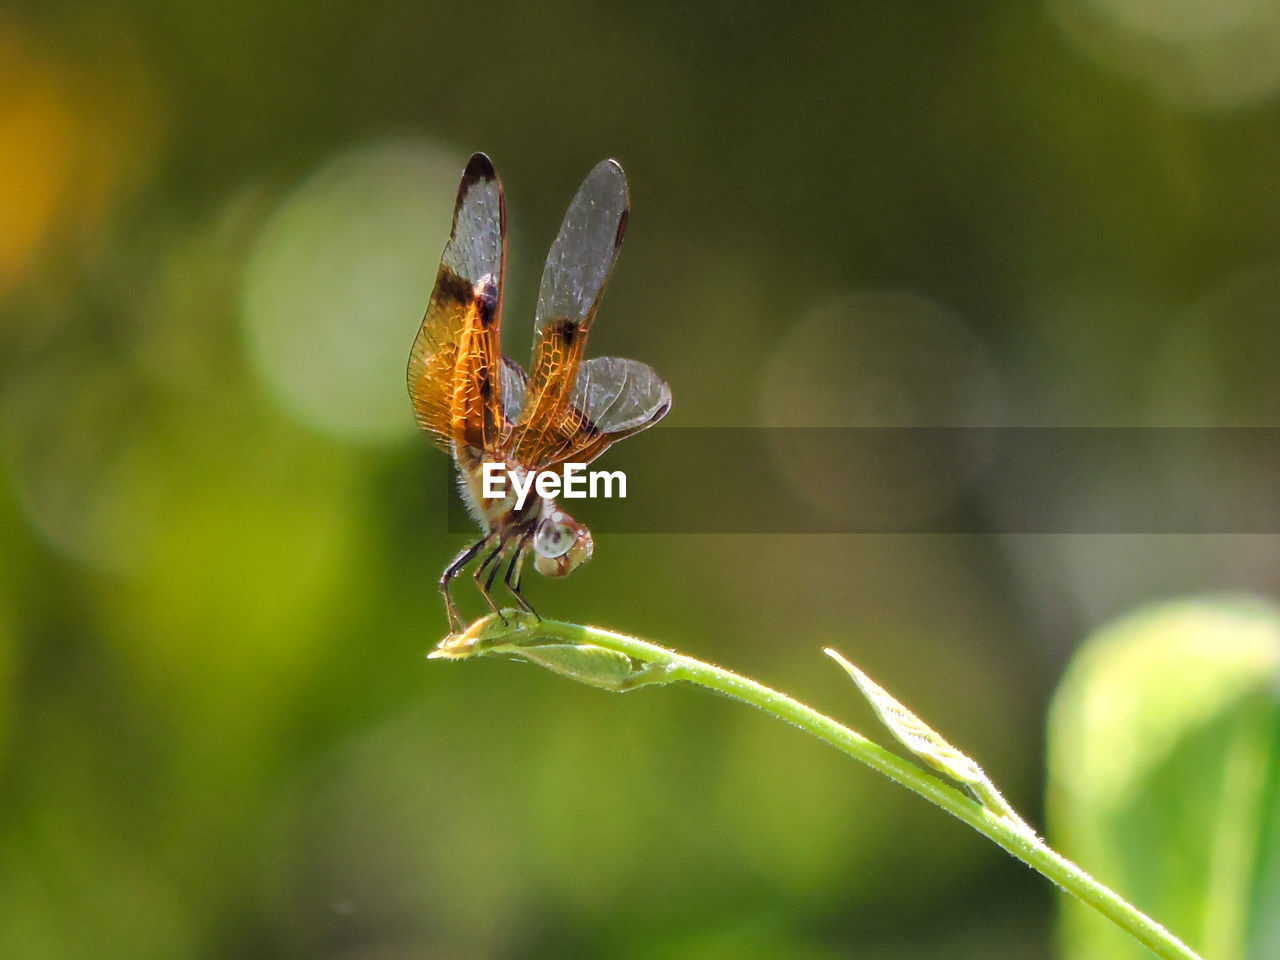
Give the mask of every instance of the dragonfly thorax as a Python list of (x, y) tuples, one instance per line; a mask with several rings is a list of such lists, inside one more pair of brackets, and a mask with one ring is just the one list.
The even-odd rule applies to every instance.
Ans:
[[(461, 494), (469, 512), (486, 533), (535, 523), (542, 515), (544, 500), (530, 492), (523, 504), (519, 503), (518, 491), (528, 482), (529, 470), (510, 461), (486, 458), (474, 466), (460, 471), (459, 483)], [(503, 478), (502, 495), (497, 497), (485, 497), (484, 469), (486, 464), (500, 467), (499, 475)]]

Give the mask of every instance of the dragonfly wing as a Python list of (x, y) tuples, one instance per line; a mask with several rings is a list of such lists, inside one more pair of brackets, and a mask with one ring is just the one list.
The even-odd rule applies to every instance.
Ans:
[(578, 425), (562, 449), (555, 451), (551, 462), (557, 464), (566, 462), (589, 463), (616, 441), (643, 431), (660, 420), (670, 410), (671, 394), (669, 386), (651, 367), (639, 361), (623, 358), (606, 357), (589, 359), (581, 364), (576, 384), (566, 408), (567, 415), (578, 419)]
[(550, 462), (555, 452), (571, 442), (572, 432), (582, 425), (570, 402), (587, 338), (602, 293), (615, 264), (628, 219), (629, 199), (625, 175), (616, 161), (605, 160), (593, 169), (572, 199), (544, 267), (536, 310), (533, 354), (524, 406), (514, 434), (513, 454), (518, 462), (528, 465)]
[(487, 156), (477, 152), (468, 162), (459, 186), (450, 238), (443, 252), (433, 293), (411, 351), (407, 372), (408, 387), (418, 422), (436, 443), (463, 462), (498, 447), (502, 439), (503, 413), (500, 339), (499, 335), (506, 238), (505, 205), (501, 182)]
[(501, 384), (503, 413), (508, 431), (514, 426), (519, 417), (525, 398), (528, 379), (528, 374), (516, 361), (504, 355), (502, 359), (502, 377)]

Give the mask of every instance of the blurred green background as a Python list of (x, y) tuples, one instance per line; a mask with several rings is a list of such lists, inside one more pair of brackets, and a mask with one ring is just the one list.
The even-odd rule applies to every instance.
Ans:
[[(488, 151), (506, 183), (511, 234), (504, 345), (524, 358), (541, 261), (571, 193), (596, 160), (615, 155), (629, 172), (634, 207), (626, 245), (592, 338), (592, 352), (643, 358), (671, 382), (675, 407), (663, 425), (1280, 425), (1280, 5), (1272, 0), (1056, 0), (1045, 5), (317, 2), (6, 2), (0, 8), (0, 956), (169, 958), (1046, 957), (1055, 952), (1051, 885), (939, 812), (786, 728), (715, 698), (676, 688), (612, 697), (512, 663), (428, 664), (421, 658), (446, 629), (435, 578), (466, 538), (445, 531), (445, 460), (415, 429), (402, 374), (445, 238), (459, 171), (471, 150)], [(595, 560), (565, 582), (525, 581), (543, 613), (636, 633), (741, 670), (872, 732), (873, 716), (819, 649), (833, 644), (980, 762), (1031, 821), (1044, 825), (1045, 719), (1051, 694), (1082, 637), (1140, 603), (1195, 591), (1274, 594), (1280, 558), (1277, 536), (667, 536), (599, 534)], [(911, 516), (933, 509), (926, 483), (903, 493)], [(1115, 497), (1142, 496), (1140, 476), (1116, 484)]]

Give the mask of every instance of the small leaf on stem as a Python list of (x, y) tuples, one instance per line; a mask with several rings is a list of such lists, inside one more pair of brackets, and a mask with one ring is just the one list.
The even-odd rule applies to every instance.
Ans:
[(842, 666), (869, 702), (880, 719), (895, 737), (914, 754), (934, 768), (960, 782), (973, 786), (987, 782), (987, 777), (976, 762), (958, 750), (865, 674), (862, 670), (831, 648), (826, 648), (824, 652)]
[(508, 610), (501, 615), (493, 614), (478, 620), (461, 633), (448, 635), (427, 658), (458, 660), (487, 655), (501, 655), (530, 662), (557, 674), (597, 688), (620, 693), (647, 684), (670, 682), (673, 678), (665, 662), (649, 662), (595, 644), (576, 642), (549, 635), (542, 627), (544, 621), (523, 612)]

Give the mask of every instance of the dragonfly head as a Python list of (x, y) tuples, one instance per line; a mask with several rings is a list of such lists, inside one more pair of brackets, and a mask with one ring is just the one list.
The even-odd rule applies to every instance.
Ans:
[(552, 510), (539, 523), (533, 536), (534, 567), (540, 574), (550, 577), (566, 576), (582, 563), (591, 558), (593, 550), (593, 541), (589, 530), (570, 516), (558, 510)]

